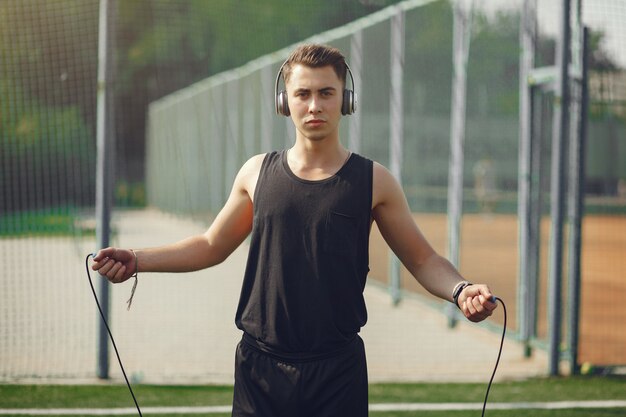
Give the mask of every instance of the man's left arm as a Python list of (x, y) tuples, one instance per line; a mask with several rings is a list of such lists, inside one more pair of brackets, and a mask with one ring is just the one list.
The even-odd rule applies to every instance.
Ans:
[[(457, 301), (457, 305), (468, 319), (476, 322), (481, 321), (490, 316), (496, 304), (491, 301), (492, 293), (485, 284), (473, 285), (462, 285), (465, 281), (458, 271), (449, 261), (438, 254), (428, 242), (414, 221), (403, 191), (399, 184), (387, 169), (375, 162), (373, 180), (373, 201), (372, 208), (373, 218), (386, 242), (408, 270), (426, 290), (438, 297), (451, 302)], [(452, 299), (455, 290), (459, 290), (456, 300)]]

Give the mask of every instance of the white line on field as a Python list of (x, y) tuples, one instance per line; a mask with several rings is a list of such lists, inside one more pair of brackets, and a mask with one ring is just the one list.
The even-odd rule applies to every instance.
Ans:
[[(570, 401), (536, 402), (494, 403), (488, 403), (487, 409), (499, 410), (534, 409), (593, 409), (616, 408), (626, 408), (626, 400), (608, 400), (604, 401)], [(0, 415), (110, 415), (133, 415), (137, 414), (136, 408), (65, 408), (52, 409), (38, 408), (36, 409), (0, 409)], [(394, 411), (451, 411), (478, 410), (482, 409), (483, 403), (380, 403), (370, 404), (369, 410), (373, 412)], [(200, 406), (196, 407), (142, 407), (142, 414), (208, 414), (227, 413), (231, 412), (231, 406)]]

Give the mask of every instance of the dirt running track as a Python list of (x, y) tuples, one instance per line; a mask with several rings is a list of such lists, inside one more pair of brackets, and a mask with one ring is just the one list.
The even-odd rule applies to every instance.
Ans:
[[(579, 364), (587, 362), (598, 365), (626, 365), (626, 282), (626, 216), (586, 216), (583, 220), (581, 318), (579, 354)], [(509, 215), (489, 215), (477, 214), (463, 216), (461, 239), (461, 272), (471, 281), (488, 283), (496, 293), (506, 301), (512, 329), (516, 329), (518, 246), (517, 217)], [(548, 219), (542, 223), (540, 293), (538, 335), (545, 339), (547, 332), (546, 294), (548, 269), (547, 265), (550, 223)], [(447, 218), (443, 215), (427, 214), (414, 216), (422, 231), (439, 253), (446, 254)], [(388, 273), (388, 250), (375, 226), (372, 232), (371, 261), (371, 277), (386, 282)], [(404, 289), (420, 292), (425, 292), (403, 268), (402, 285)], [(566, 277), (563, 287), (563, 294), (567, 294)], [(562, 316), (566, 317), (567, 308), (565, 304)]]

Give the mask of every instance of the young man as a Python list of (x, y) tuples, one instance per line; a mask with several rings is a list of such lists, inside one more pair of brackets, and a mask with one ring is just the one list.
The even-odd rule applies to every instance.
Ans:
[(235, 324), (244, 332), (236, 354), (233, 416), (316, 416), (366, 416), (368, 411), (366, 362), (363, 343), (358, 334), (367, 317), (363, 294), (368, 269), (368, 244), (371, 225), (375, 221), (385, 240), (414, 277), (435, 296), (456, 303), (470, 321), (480, 321), (490, 316), (496, 305), (490, 301), (492, 295), (487, 285), (472, 285), (466, 282), (452, 265), (434, 251), (415, 224), (400, 184), (382, 165), (350, 152), (339, 142), (339, 125), (342, 114), (350, 114), (354, 109), (352, 92), (346, 89), (347, 65), (339, 50), (321, 45), (302, 45), (295, 50), (281, 68), (287, 90), (278, 94), (277, 111), (291, 117), (296, 129), (295, 145), (287, 150), (254, 156), (243, 165), (236, 177), (228, 200), (206, 233), (167, 246), (135, 251), (112, 248), (102, 249), (94, 258), (93, 268), (113, 282), (123, 282), (136, 272), (183, 272), (206, 268), (222, 262), (251, 234), (250, 250)]

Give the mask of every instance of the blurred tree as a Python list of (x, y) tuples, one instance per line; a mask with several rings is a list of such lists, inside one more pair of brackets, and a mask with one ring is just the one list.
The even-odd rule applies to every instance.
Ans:
[(0, 55), (3, 67), (0, 77), (10, 80), (21, 87), (26, 95), (37, 98), (39, 102), (53, 106), (76, 105), (82, 109), (92, 108), (95, 97), (95, 73), (97, 66), (97, 8), (97, 0), (84, 1), (78, 0), (5, 0), (0, 3)]
[(407, 75), (406, 86), (412, 91), (409, 96), (419, 96), (414, 105), (422, 107), (426, 102), (428, 107), (422, 110), (430, 114), (449, 114), (450, 110), (452, 70), (452, 24), (453, 20), (452, 9), (449, 1), (439, 1), (412, 12), (416, 15), (410, 19), (412, 24), (406, 27), (406, 57), (415, 57), (405, 64), (410, 69)]
[(519, 93), (519, 58), (520, 54), (519, 37), (519, 30), (520, 16), (518, 11), (511, 12), (498, 12), (493, 18), (478, 13), (474, 16), (473, 29), (468, 67), (468, 99), (472, 104), (467, 106), (468, 116), (475, 115), (510, 115), (516, 117), (518, 113)]
[(90, 204), (93, 199), (93, 167), (94, 155), (92, 119), (95, 100), (95, 85), (96, 55), (92, 52), (97, 42), (92, 26), (97, 16), (88, 2), (54, 0), (46, 2), (31, 0), (4, 0), (0, 6), (0, 214), (15, 211)]

